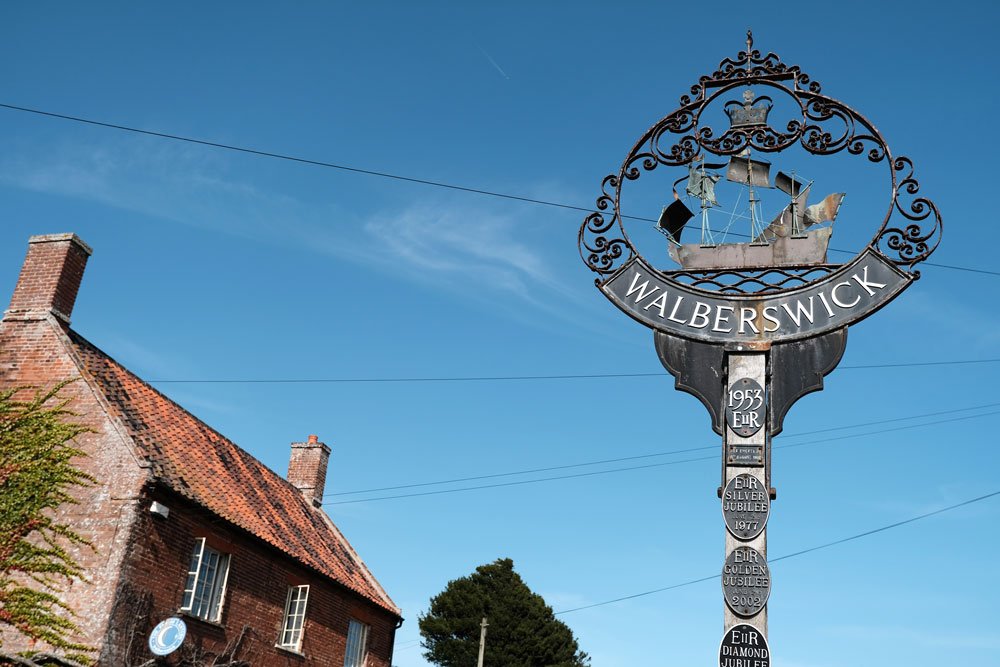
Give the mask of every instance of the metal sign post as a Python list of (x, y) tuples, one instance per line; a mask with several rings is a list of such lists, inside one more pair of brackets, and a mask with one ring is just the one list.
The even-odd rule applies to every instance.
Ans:
[[(829, 95), (797, 66), (786, 65), (775, 54), (756, 51), (749, 31), (746, 49), (697, 81), (675, 110), (648, 129), (631, 149), (618, 173), (605, 177), (595, 211), (586, 217), (578, 234), (582, 260), (598, 275), (596, 286), (617, 308), (654, 331), (655, 348), (664, 367), (675, 377), (675, 387), (696, 396), (708, 410), (713, 430), (722, 437), (721, 480), (719, 487), (726, 541), (721, 583), (724, 600), (724, 633), (719, 646), (719, 667), (770, 667), (767, 606), (772, 584), (767, 559), (767, 524), (776, 495), (771, 476), (771, 443), (791, 406), (804, 395), (822, 389), (824, 377), (837, 366), (846, 348), (847, 328), (883, 307), (921, 276), (915, 265), (929, 257), (940, 241), (943, 220), (935, 204), (921, 195), (910, 159), (893, 156), (881, 134), (865, 117)], [(867, 247), (843, 265), (829, 262), (826, 252), (846, 194), (837, 191), (810, 205), (812, 182), (799, 179), (795, 164), (771, 176), (772, 161), (789, 148), (816, 158), (844, 153), (868, 165), (886, 165), (890, 204)], [(622, 213), (633, 183), (650, 172), (673, 191), (673, 201), (663, 208), (655, 228), (666, 237), (666, 253), (680, 268), (659, 269), (637, 251), (623, 223), (649, 217), (641, 208)], [(700, 211), (701, 242), (680, 242), (694, 209)], [(779, 99), (786, 117), (773, 125), (768, 120)], [(872, 218), (869, 211), (850, 211), (852, 225)], [(727, 188), (740, 190), (732, 196), (732, 211), (721, 210)], [(747, 233), (729, 231), (738, 219), (748, 225)], [(723, 126), (712, 126), (721, 115), (729, 121)], [(716, 213), (724, 218), (713, 227)]]
[(770, 514), (770, 483), (768, 471), (764, 464), (767, 454), (766, 424), (761, 420), (756, 429), (738, 433), (733, 427), (734, 423), (742, 424), (746, 419), (737, 419), (741, 415), (756, 416), (754, 411), (745, 412), (742, 408), (763, 407), (765, 402), (764, 389), (766, 382), (766, 353), (729, 353), (727, 360), (729, 383), (725, 407), (727, 418), (724, 440), (724, 465), (722, 492), (722, 511), (726, 526), (725, 549), (726, 558), (722, 576), (722, 583), (725, 605), (724, 611), (726, 631), (750, 618), (763, 637), (767, 636), (766, 600), (770, 590), (770, 580), (767, 576), (766, 593), (760, 591), (764, 586), (760, 580), (761, 572), (766, 570), (767, 540), (767, 520)]

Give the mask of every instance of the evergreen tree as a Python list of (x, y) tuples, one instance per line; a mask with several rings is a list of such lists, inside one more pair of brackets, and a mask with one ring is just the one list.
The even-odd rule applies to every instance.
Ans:
[(532, 592), (516, 572), (511, 559), (499, 559), (493, 563), (480, 566), (469, 576), (451, 581), (443, 591), (432, 599), (429, 611), (418, 619), (426, 658), (431, 662), (442, 667), (476, 667), (478, 656), (481, 618), (486, 617), (489, 624), (485, 646), (484, 667), (586, 667), (590, 664), (588, 656), (580, 650), (571, 630), (557, 619), (542, 597)]
[(15, 398), (24, 388), (0, 392), (0, 622), (11, 626), (31, 639), (41, 640), (56, 648), (70, 652), (75, 660), (86, 660), (84, 653), (90, 649), (69, 639), (78, 628), (72, 619), (72, 611), (56, 596), (62, 587), (84, 573), (67, 549), (70, 544), (89, 544), (68, 525), (60, 521), (56, 512), (61, 505), (75, 502), (69, 493), (73, 488), (90, 484), (93, 478), (73, 465), (73, 459), (84, 453), (73, 445), (74, 438), (88, 429), (72, 421), (72, 414), (58, 395), (64, 384), (47, 392), (37, 391), (25, 402)]

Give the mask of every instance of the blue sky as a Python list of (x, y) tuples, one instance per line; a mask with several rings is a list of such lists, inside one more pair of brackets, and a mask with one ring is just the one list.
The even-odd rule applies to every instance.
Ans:
[[(12, 5), (0, 9), (0, 102), (431, 180), (588, 207), (644, 129), (669, 112), (698, 77), (741, 49), (748, 23), (760, 49), (776, 51), (875, 122), (896, 153), (912, 157), (923, 192), (941, 207), (947, 232), (932, 262), (997, 271), (986, 160), (998, 98), (986, 51), (999, 15), (993, 3), (842, 3), (753, 9), (742, 3), (596, 3), (381, 3)], [(11, 293), (30, 234), (74, 231), (95, 248), (73, 318), (75, 329), (148, 380), (456, 377), (661, 372), (649, 332), (606, 303), (576, 253), (579, 213), (128, 134), (0, 109), (0, 293)], [(643, 378), (413, 383), (157, 384), (160, 389), (283, 474), (290, 443), (314, 432), (333, 447), (327, 500), (389, 496), (328, 494), (652, 454), (655, 458), (566, 470), (563, 474), (675, 461), (675, 465), (489, 489), (327, 507), (407, 617), (396, 638), (398, 667), (420, 667), (417, 617), (447, 582), (499, 557), (511, 557), (520, 573), (558, 612), (714, 574), (723, 566), (723, 527), (715, 494), (719, 469), (714, 449), (669, 456), (661, 452), (719, 445), (703, 408), (665, 375)], [(999, 490), (995, 407), (813, 435), (817, 430), (994, 404), (996, 364), (863, 370), (849, 366), (997, 357), (1000, 329), (996, 300), (999, 276), (927, 267), (921, 280), (878, 315), (852, 328), (842, 368), (792, 410), (775, 445), (811, 444), (776, 450), (769, 552), (776, 557)], [(1000, 646), (992, 617), (998, 504), (994, 499), (853, 542), (774, 564), (769, 613), (776, 666), (990, 664)], [(722, 632), (722, 600), (716, 580), (563, 615), (596, 666), (712, 664)], [(480, 482), (516, 481), (561, 474), (557, 471)]]

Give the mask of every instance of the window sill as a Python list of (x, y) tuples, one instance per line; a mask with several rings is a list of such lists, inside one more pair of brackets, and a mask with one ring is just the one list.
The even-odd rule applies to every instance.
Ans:
[(184, 618), (193, 620), (205, 625), (223, 630), (227, 629), (225, 625), (217, 621), (212, 621), (193, 614), (188, 611), (178, 609), (177, 614), (184, 617)]
[(275, 648), (282, 652), (290, 655), (299, 658), (305, 659), (306, 656), (300, 651), (292, 648), (276, 644), (275, 643)]

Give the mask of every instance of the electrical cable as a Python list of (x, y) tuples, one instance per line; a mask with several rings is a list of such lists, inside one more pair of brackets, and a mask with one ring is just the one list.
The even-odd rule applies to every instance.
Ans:
[[(658, 463), (573, 474), (474, 486), (377, 497), (329, 502), (323, 502), (326, 506), (350, 504), (436, 495), (494, 488), (498, 488), (577, 478), (660, 467), (665, 467), (687, 463), (718, 459), (718, 455), (714, 454), (704, 457), (699, 457)], [(1000, 410), (980, 414), (933, 421), (920, 424), (907, 425), (869, 432), (827, 438), (799, 443), (775, 445), (773, 449), (787, 449), (803, 447), (835, 441), (924, 427), (934, 425), (974, 419), (1000, 414)], [(719, 445), (712, 445), (696, 449), (717, 449)]]
[[(879, 533), (992, 498), (1000, 495), (1000, 490), (941, 508), (900, 521), (830, 542), (818, 545), (787, 554), (768, 560), (769, 565), (773, 563), (831, 547)], [(554, 612), (555, 616), (602, 606), (679, 588), (719, 578), (717, 573), (713, 575), (690, 580), (665, 587), (574, 608)]]
[[(332, 496), (343, 496), (439, 485), (505, 477), (621, 462), (625, 461), (671, 455), (717, 448), (713, 445), (686, 449), (682, 449), (577, 463), (465, 477), (427, 482), (413, 483), (326, 494)], [(782, 434), (782, 438), (795, 438), (813, 434), (871, 426), (889, 423), (983, 409), (1000, 406), (1000, 402), (906, 416), (849, 425), (844, 425), (790, 434)]]
[[(518, 201), (584, 212), (593, 212), (593, 208), (587, 208), (522, 196), (451, 184), (443, 182), (407, 176), (300, 157), (269, 151), (261, 150), (163, 132), (142, 129), (134, 127), (4, 103), (0, 103), (1, 108), (127, 132), (264, 157), (401, 181), (505, 199)], [(636, 218), (640, 220), (656, 222), (654, 219)]]
[[(524, 381), (627, 378), (654, 377), (668, 377), (662, 372), (641, 373), (572, 374), (554, 375), (479, 376), (404, 377), (392, 378), (335, 378), (235, 379), (160, 379), (146, 380), (151, 384), (307, 384), (326, 383), (335, 384), (358, 383), (408, 383), (441, 382), (506, 381)], [(1000, 358), (942, 361), (889, 363), (884, 364), (846, 365), (838, 368), (844, 370), (865, 370), (870, 369), (962, 365), (998, 363)]]
[[(247, 154), (389, 179), (493, 197), (589, 213), (595, 212), (593, 207), (583, 207), (523, 196), (452, 184), (444, 182), (407, 176), (294, 156), (286, 154), (250, 148), (163, 132), (149, 130), (113, 123), (5, 103), (0, 103), (0, 108), (52, 118), (127, 132)], [(972, 272), (988, 275), (1000, 276), (1000, 271), (925, 262), (925, 266)], [(657, 223), (657, 219), (639, 216), (622, 215), (622, 218)], [(853, 251), (831, 248), (830, 251), (854, 255)], [(749, 236), (733, 233), (739, 236)]]

